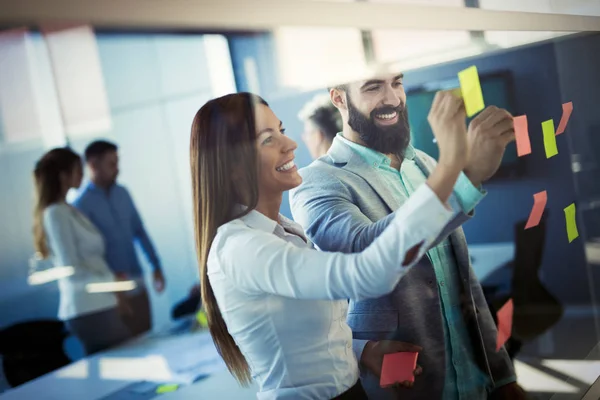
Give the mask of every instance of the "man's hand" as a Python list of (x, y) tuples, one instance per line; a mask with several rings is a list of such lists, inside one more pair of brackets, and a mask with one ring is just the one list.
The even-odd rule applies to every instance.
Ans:
[(524, 400), (528, 399), (526, 392), (515, 382), (502, 386), (498, 388), (491, 393), (490, 400)]
[(493, 176), (499, 168), (506, 147), (515, 137), (513, 119), (512, 115), (505, 110), (494, 106), (489, 106), (472, 120), (468, 127), (469, 160), (464, 170), (466, 176), (470, 179), (474, 186), (478, 186)]
[(154, 270), (153, 277), (153, 281), (155, 290), (159, 293), (163, 293), (165, 286), (165, 278), (160, 268), (158, 268)]
[[(388, 340), (383, 340), (381, 341), (369, 341), (365, 346), (362, 353), (360, 362), (366, 367), (375, 375), (380, 378), (384, 354), (403, 352), (418, 352), (422, 350), (422, 347), (412, 344), (403, 342)], [(422, 368), (418, 365), (414, 372), (415, 376), (422, 374)], [(406, 381), (400, 383), (401, 386), (412, 387), (413, 383)]]

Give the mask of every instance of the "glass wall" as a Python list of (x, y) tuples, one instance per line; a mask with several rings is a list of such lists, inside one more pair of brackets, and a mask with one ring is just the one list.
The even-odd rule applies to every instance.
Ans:
[[(154, 337), (169, 340), (169, 356), (147, 350), (141, 357), (133, 350), (114, 357), (99, 355), (97, 372), (74, 334), (66, 340), (65, 349), (72, 368), (62, 371), (61, 379), (76, 381), (94, 375), (122, 384), (147, 380), (163, 384), (172, 381), (193, 390), (195, 380), (174, 369), (189, 342), (177, 345), (177, 336), (172, 330), (176, 308), (191, 300), (192, 315), (197, 310), (199, 278), (194, 235), (189, 146), (192, 118), (207, 100), (229, 93), (250, 91), (263, 97), (296, 143), (295, 162), (298, 168), (308, 167), (315, 159), (301, 110), (317, 96), (327, 98), (331, 87), (402, 73), (411, 145), (436, 159), (440, 155), (427, 119), (436, 91), (460, 87), (458, 72), (476, 65), (486, 107), (497, 106), (515, 116), (527, 116), (530, 154), (520, 155), (515, 143), (509, 144), (496, 174), (481, 186), (486, 195), (476, 207), (475, 215), (463, 225), (470, 261), (492, 316), (511, 298), (515, 304), (511, 337), (507, 343), (520, 385), (535, 399), (580, 399), (600, 374), (600, 181), (600, 122), (596, 108), (600, 101), (600, 34), (596, 32), (558, 31), (528, 31), (520, 27), (510, 31), (403, 29), (363, 29), (359, 27), (314, 27), (307, 21), (306, 26), (269, 26), (249, 32), (226, 28), (218, 34), (204, 34), (200, 27), (183, 31), (158, 27), (146, 31), (85, 25), (14, 29), (15, 23), (0, 31), (0, 305), (0, 331), (25, 322), (58, 319), (61, 276), (46, 273), (56, 267), (41, 260), (34, 247), (34, 166), (43, 154), (54, 147), (67, 145), (81, 156), (91, 142), (101, 139), (117, 144), (120, 169), (118, 182), (129, 191), (161, 263), (166, 290), (155, 290), (153, 278), (154, 262), (143, 245), (135, 244), (150, 302)], [(384, 0), (418, 6), (468, 8), (549, 14), (600, 15), (596, 1), (516, 1)], [(212, 391), (239, 390), (227, 373), (204, 329), (203, 352), (213, 358), (209, 374), (223, 377)], [(557, 154), (549, 158), (542, 123), (550, 120), (566, 129), (555, 137)], [(540, 192), (547, 193), (540, 224), (532, 229), (524, 229)], [(293, 219), (288, 192), (281, 202), (281, 215)], [(3, 379), (0, 388), (10, 394), (11, 379)], [(183, 363), (191, 369), (198, 367), (189, 358)], [(71, 190), (66, 199), (71, 203), (78, 195)], [(91, 177), (86, 169), (83, 188)], [(575, 205), (575, 217), (566, 210)]]

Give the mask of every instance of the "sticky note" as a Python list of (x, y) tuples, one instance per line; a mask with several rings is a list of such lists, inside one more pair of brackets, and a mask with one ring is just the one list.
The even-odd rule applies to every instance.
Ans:
[(530, 215), (526, 224), (525, 229), (528, 229), (537, 226), (540, 222), (542, 216), (547, 203), (547, 191), (543, 191), (538, 193), (534, 194), (534, 204), (531, 211)]
[(562, 106), (563, 111), (561, 119), (559, 123), (559, 125), (556, 131), (556, 135), (558, 135), (562, 134), (565, 130), (570, 117), (573, 110), (573, 106), (572, 102), (567, 102), (569, 103), (564, 103)]
[(399, 352), (384, 355), (380, 380), (380, 387), (388, 387), (405, 381), (414, 382), (414, 370), (416, 369), (418, 353), (414, 352)]
[(517, 153), (519, 157), (530, 154), (531, 152), (531, 147), (529, 135), (528, 130), (528, 126), (527, 115), (515, 117), (513, 119), (517, 150)]
[(477, 69), (476, 66), (472, 66), (458, 73), (461, 89), (463, 99), (464, 99), (467, 116), (471, 117), (485, 108), (484, 100)]
[(196, 313), (196, 319), (200, 326), (204, 327), (208, 327), (208, 322), (207, 317), (204, 311), (200, 310)]
[(496, 351), (499, 351), (501, 348), (511, 336), (514, 307), (512, 299), (509, 299), (502, 307), (497, 313), (498, 329), (498, 334), (497, 338)]
[(546, 157), (550, 158), (558, 154), (557, 144), (555, 136), (554, 123), (552, 119), (547, 121), (542, 122), (542, 127)]
[(579, 235), (577, 227), (576, 218), (576, 208), (574, 203), (564, 209), (565, 216), (566, 222), (566, 226), (569, 243), (576, 239)]
[(156, 392), (158, 394), (162, 394), (176, 391), (179, 387), (179, 385), (177, 384), (164, 384), (157, 387)]

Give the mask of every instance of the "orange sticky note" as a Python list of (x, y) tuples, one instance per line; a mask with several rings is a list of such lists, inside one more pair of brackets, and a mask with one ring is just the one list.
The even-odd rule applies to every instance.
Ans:
[(530, 154), (532, 150), (531, 151), (530, 137), (529, 139), (527, 116), (523, 115), (524, 116), (513, 117), (514, 124), (515, 136), (516, 140), (517, 152), (519, 157)]
[(543, 191), (538, 193), (534, 194), (534, 204), (530, 214), (529, 218), (525, 227), (525, 229), (529, 229), (538, 225), (540, 221), (547, 203), (547, 191)]
[(380, 380), (380, 386), (384, 388), (405, 381), (414, 382), (414, 370), (416, 369), (418, 353), (414, 352), (399, 352), (384, 355)]
[(512, 299), (509, 299), (504, 305), (497, 313), (498, 327), (498, 331), (496, 351), (499, 351), (501, 348), (511, 336), (514, 307)]
[(573, 106), (572, 102), (567, 102), (569, 103), (564, 103), (562, 106), (563, 111), (561, 119), (559, 123), (559, 125), (556, 132), (556, 136), (562, 134), (565, 130), (570, 117), (573, 110)]

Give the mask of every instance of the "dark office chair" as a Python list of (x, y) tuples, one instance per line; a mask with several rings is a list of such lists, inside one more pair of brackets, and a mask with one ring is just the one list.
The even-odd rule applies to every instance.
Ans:
[(201, 303), (201, 294), (199, 285), (195, 285), (190, 291), (187, 298), (176, 304), (173, 308), (171, 312), (171, 317), (174, 319), (178, 319), (187, 316), (195, 314), (199, 310)]
[(0, 353), (3, 357), (2, 361), (5, 376), (9, 384), (13, 387), (17, 386), (67, 365), (71, 362), (63, 350), (63, 343), (69, 334), (63, 322), (55, 320), (40, 320), (16, 324), (0, 331)]
[(555, 296), (546, 289), (539, 277), (539, 271), (541, 267), (546, 233), (546, 215), (537, 227), (525, 230), (525, 221), (518, 223), (515, 227), (516, 248), (515, 255), (515, 267), (512, 280), (512, 296), (514, 304), (513, 327), (513, 336), (522, 340), (531, 340), (544, 333), (559, 321), (563, 314), (564, 309)]

